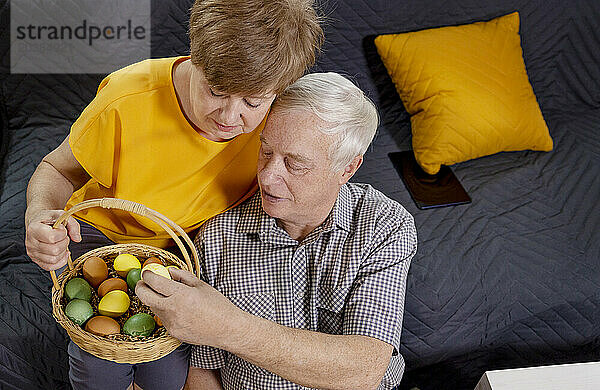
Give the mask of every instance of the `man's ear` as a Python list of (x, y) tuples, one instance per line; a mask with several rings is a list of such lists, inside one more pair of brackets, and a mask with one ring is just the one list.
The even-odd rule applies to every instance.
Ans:
[(348, 182), (350, 179), (356, 172), (362, 164), (363, 160), (363, 156), (362, 155), (358, 155), (345, 167), (343, 172), (339, 179), (339, 184), (342, 185)]

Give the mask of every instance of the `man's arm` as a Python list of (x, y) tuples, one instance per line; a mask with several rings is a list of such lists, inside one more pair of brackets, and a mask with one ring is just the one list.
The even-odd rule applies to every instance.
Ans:
[(242, 312), (244, 319), (239, 323), (236, 335), (241, 338), (234, 343), (229, 340), (222, 348), (254, 364), (270, 371), (290, 381), (309, 387), (328, 389), (372, 389), (377, 388), (389, 364), (393, 349), (391, 345), (371, 337), (356, 335), (334, 335), (283, 326), (271, 321)]
[(149, 272), (144, 272), (143, 279), (136, 287), (136, 293), (161, 319), (171, 335), (185, 342), (200, 345), (207, 345), (226, 350), (288, 380), (309, 387), (326, 388), (353, 388), (358, 389), (377, 388), (389, 363), (393, 349), (391, 345), (371, 337), (350, 335), (333, 335), (286, 327), (245, 312), (237, 307), (218, 291), (186, 271), (171, 268), (172, 281)]

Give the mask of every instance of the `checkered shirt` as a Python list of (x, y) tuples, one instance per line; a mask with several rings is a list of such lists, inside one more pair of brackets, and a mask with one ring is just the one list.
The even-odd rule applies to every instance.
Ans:
[[(410, 261), (417, 249), (417, 238), (413, 218), (402, 206), (368, 185), (346, 184), (341, 189), (333, 209), (324, 222), (299, 243), (277, 226), (276, 221), (262, 210), (260, 192), (239, 206), (208, 221), (200, 230), (195, 242), (201, 258), (201, 277), (227, 297), (241, 309), (285, 326), (339, 335), (364, 335), (390, 343), (395, 349), (379, 389), (391, 389), (400, 383), (404, 369), (404, 361), (399, 352), (406, 282)], [(224, 389), (305, 389), (226, 351), (206, 346), (194, 346), (189, 364), (206, 369), (220, 369)]]

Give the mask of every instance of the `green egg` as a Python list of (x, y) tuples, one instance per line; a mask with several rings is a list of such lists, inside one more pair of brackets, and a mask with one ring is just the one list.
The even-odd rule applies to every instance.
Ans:
[(74, 322), (79, 325), (84, 324), (87, 320), (93, 316), (93, 309), (89, 302), (81, 299), (74, 299), (68, 303), (65, 309), (65, 315)]
[(123, 333), (128, 335), (135, 336), (147, 336), (151, 335), (154, 330), (155, 326), (155, 322), (153, 317), (146, 313), (139, 313), (132, 316), (127, 320), (123, 326)]
[(75, 299), (80, 299), (86, 301), (90, 301), (92, 294), (92, 289), (88, 282), (81, 278), (72, 278), (66, 285), (64, 291), (66, 296), (69, 301)]
[(141, 280), (141, 269), (137, 268), (133, 268), (135, 269), (130, 270), (127, 275), (127, 283), (129, 287), (131, 290), (135, 291), (135, 287), (138, 281)]

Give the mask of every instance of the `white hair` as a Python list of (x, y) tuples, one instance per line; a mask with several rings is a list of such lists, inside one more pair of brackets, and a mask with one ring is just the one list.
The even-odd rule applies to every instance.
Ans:
[(336, 72), (307, 74), (299, 79), (278, 96), (273, 105), (273, 109), (281, 109), (285, 111), (301, 110), (310, 112), (329, 125), (321, 126), (319, 130), (328, 135), (337, 135), (329, 150), (329, 157), (334, 171), (343, 170), (355, 157), (364, 155), (373, 139), (379, 123), (379, 115), (373, 102), (351, 81)]

